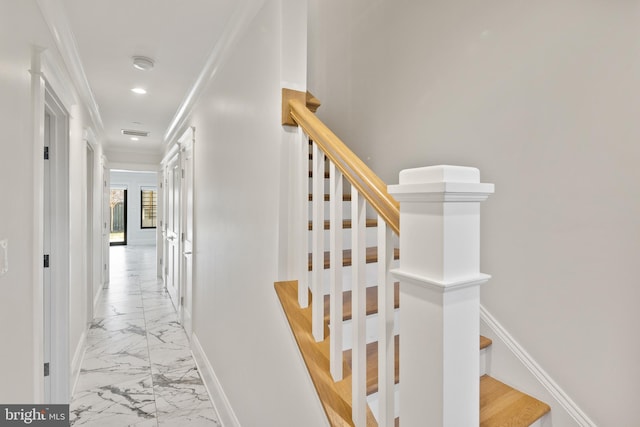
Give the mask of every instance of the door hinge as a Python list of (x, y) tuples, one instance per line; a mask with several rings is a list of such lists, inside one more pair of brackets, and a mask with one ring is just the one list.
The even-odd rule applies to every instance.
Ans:
[(184, 306), (184, 297), (181, 297), (180, 301), (180, 305), (183, 306)]
[(47, 377), (50, 375), (50, 365), (47, 361), (47, 363), (44, 363), (44, 376)]
[(50, 147), (46, 146), (44, 148), (44, 158), (45, 160), (49, 160), (49, 148)]
[(50, 258), (49, 254), (45, 254), (44, 257), (44, 268), (49, 268), (50, 264)]
[(161, 181), (160, 183), (160, 187), (162, 190), (163, 186), (163, 184)]
[(183, 231), (181, 234), (181, 241), (185, 242), (183, 241), (185, 241), (185, 235)]
[(185, 178), (185, 171), (186, 170), (182, 169), (181, 174), (182, 178)]

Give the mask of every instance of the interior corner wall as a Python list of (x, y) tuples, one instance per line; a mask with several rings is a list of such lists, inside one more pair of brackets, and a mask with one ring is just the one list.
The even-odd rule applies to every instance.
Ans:
[(640, 340), (636, 339), (640, 316), (637, 306), (640, 298), (636, 266), (640, 252), (640, 167), (640, 103), (639, 8), (635, 2), (565, 1), (512, 2), (493, 0), (489, 2), (413, 1), (311, 0), (309, 75), (309, 90), (323, 102), (318, 114), (388, 184), (396, 183), (401, 169), (440, 164), (452, 164), (479, 167), (484, 182), (496, 183), (496, 192), (482, 207), (482, 270), (494, 277), (482, 288), (482, 303), (598, 426), (637, 426), (636, 400), (640, 393)]
[(254, 19), (236, 42), (195, 107), (189, 125), (195, 126), (195, 188), (194, 309), (193, 328), (241, 425), (326, 426), (327, 422), (296, 346), (273, 287), (277, 279), (278, 227), (280, 188), (281, 148), (284, 132), (280, 124), (281, 90), (280, 86), (281, 4), (280, 0), (266, 0)]
[(112, 170), (110, 173), (111, 187), (127, 187), (127, 245), (155, 245), (157, 238), (157, 228), (149, 228), (143, 229), (141, 226), (141, 192), (142, 188), (152, 187), (157, 189), (157, 172), (121, 171), (116, 171)]

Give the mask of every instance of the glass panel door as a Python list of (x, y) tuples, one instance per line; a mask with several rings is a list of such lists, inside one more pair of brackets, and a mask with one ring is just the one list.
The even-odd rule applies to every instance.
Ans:
[(127, 241), (127, 189), (120, 189), (112, 188), (110, 194), (111, 219), (110, 236), (110, 246), (119, 245), (126, 245)]

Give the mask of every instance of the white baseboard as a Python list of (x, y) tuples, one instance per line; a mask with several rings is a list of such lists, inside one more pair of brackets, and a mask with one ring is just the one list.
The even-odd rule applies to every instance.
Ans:
[(207, 358), (195, 332), (191, 336), (191, 350), (199, 372), (201, 376), (210, 398), (219, 417), (222, 426), (227, 427), (241, 427), (241, 426), (215, 373)]
[(70, 377), (71, 385), (70, 392), (71, 390), (71, 399), (75, 393), (76, 386), (78, 381), (82, 363), (83, 361), (86, 350), (86, 343), (88, 330), (86, 328), (82, 334), (79, 341), (75, 351), (71, 364), (71, 373)]
[(93, 310), (94, 316), (93, 316), (95, 319), (95, 314), (97, 310), (98, 302), (99, 304), (100, 300), (105, 284), (104, 283), (99, 286), (98, 291), (95, 296), (93, 302)]
[(495, 335), (506, 347), (533, 376), (538, 383), (544, 388), (564, 411), (581, 427), (598, 427), (578, 406), (566, 393), (534, 359), (488, 311), (482, 304), (480, 307), (480, 318)]

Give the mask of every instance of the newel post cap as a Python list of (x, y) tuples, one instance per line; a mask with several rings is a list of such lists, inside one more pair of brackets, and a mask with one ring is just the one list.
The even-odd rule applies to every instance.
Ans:
[(483, 201), (494, 192), (494, 184), (480, 183), (480, 173), (477, 168), (445, 165), (438, 165), (404, 170), (400, 172), (398, 185), (388, 185), (388, 192), (400, 202), (423, 201), (472, 202)]

